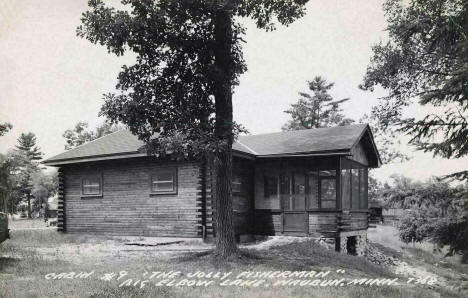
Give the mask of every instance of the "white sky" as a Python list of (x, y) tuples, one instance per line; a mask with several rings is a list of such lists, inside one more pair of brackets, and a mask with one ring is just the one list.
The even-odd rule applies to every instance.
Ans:
[[(12, 131), (0, 138), (0, 152), (4, 153), (13, 147), (21, 132), (34, 132), (40, 145), (47, 158), (63, 151), (65, 142), (61, 134), (79, 121), (88, 121), (92, 127), (101, 122), (97, 115), (102, 104), (102, 94), (114, 90), (117, 75), (122, 64), (132, 64), (132, 57), (118, 57), (108, 54), (105, 48), (76, 37), (75, 31), (80, 22), (81, 13), (86, 10), (87, 0), (0, 0), (0, 122), (9, 121), (14, 127)], [(241, 83), (234, 95), (234, 117), (253, 134), (279, 131), (288, 118), (284, 111), (298, 98), (297, 93), (306, 90), (306, 81), (320, 74), (336, 84), (332, 94), (338, 98), (351, 97), (350, 101), (342, 105), (347, 116), (357, 119), (368, 112), (379, 96), (386, 94), (381, 90), (373, 93), (360, 91), (357, 86), (361, 83), (371, 54), (371, 45), (385, 38), (385, 23), (381, 0), (311, 0), (307, 7), (307, 15), (288, 27), (280, 27), (274, 32), (266, 32), (256, 29), (253, 23), (247, 21), (247, 43), (244, 47), (249, 70), (241, 78)], [(468, 158), (456, 160), (433, 159), (431, 154), (415, 152), (411, 161), (401, 164), (386, 165), (376, 171), (378, 178), (387, 179), (391, 173), (400, 173), (415, 179), (425, 179), (433, 175), (441, 175), (468, 168)], [(412, 148), (404, 148), (410, 153)]]

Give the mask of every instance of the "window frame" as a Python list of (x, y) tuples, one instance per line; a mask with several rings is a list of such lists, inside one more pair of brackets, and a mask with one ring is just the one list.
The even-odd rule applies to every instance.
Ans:
[[(178, 171), (176, 166), (172, 167), (162, 167), (152, 171), (150, 175), (149, 183), (150, 189), (150, 195), (176, 195), (178, 190)], [(162, 173), (167, 173), (165, 172), (170, 172), (172, 175), (172, 180), (173, 186), (172, 190), (154, 190), (153, 185), (154, 185), (154, 181), (153, 177)], [(165, 182), (170, 182), (168, 181), (159, 181), (164, 183)]]
[[(100, 174), (96, 174), (84, 175), (81, 177), (80, 186), (81, 199), (82, 198), (98, 198), (103, 196), (103, 176), (101, 172)], [(99, 182), (99, 193), (89, 194), (85, 193), (84, 190), (84, 180), (88, 179), (92, 179), (94, 178), (98, 178)]]

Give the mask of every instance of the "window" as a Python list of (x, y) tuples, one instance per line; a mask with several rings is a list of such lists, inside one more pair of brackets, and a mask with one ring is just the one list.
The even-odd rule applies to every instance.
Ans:
[(264, 176), (264, 198), (277, 198), (278, 196), (278, 179), (277, 177), (269, 176)]
[(241, 177), (237, 175), (233, 175), (232, 180), (232, 184), (231, 182), (232, 188), (232, 192), (235, 193), (241, 193), (242, 191), (242, 181)]
[(82, 195), (85, 196), (98, 196), (102, 195), (102, 180), (100, 175), (96, 175), (94, 176), (88, 176), (82, 179)]
[(171, 194), (175, 194), (177, 192), (176, 183), (176, 168), (171, 168), (169, 169), (161, 169), (159, 170), (151, 176), (151, 193)]

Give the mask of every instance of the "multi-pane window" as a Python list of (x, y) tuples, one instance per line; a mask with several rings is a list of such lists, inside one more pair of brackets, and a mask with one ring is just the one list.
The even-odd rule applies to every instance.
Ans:
[(93, 176), (84, 177), (82, 180), (82, 195), (97, 196), (101, 195), (102, 193), (102, 181), (101, 176), (97, 175)]
[(166, 169), (160, 169), (155, 173), (151, 174), (151, 193), (176, 193), (177, 189), (176, 180), (176, 168), (168, 168)]

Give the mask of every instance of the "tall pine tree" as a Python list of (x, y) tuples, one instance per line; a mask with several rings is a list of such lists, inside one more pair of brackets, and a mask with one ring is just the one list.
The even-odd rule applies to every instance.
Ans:
[(22, 133), (20, 136), (17, 141), (18, 141), (18, 145), (16, 145), (17, 150), (19, 150), (26, 154), (31, 160), (36, 161), (41, 159), (42, 157), (42, 152), (41, 152), (39, 147), (36, 146), (36, 137), (34, 133), (29, 132), (28, 134)]
[(22, 133), (18, 139), (18, 145), (16, 145), (16, 149), (21, 155), (25, 156), (19, 168), (18, 177), (19, 182), (17, 188), (17, 192), (23, 200), (27, 201), (28, 209), (28, 218), (31, 218), (31, 201), (33, 197), (32, 194), (33, 183), (32, 178), (33, 174), (40, 170), (37, 161), (42, 158), (42, 153), (39, 148), (36, 144), (36, 138), (35, 134), (30, 132), (26, 134)]
[(292, 119), (287, 122), (282, 128), (284, 130), (296, 130), (318, 128), (324, 127), (341, 126), (352, 124), (354, 120), (346, 118), (339, 106), (343, 103), (349, 100), (349, 98), (334, 100), (332, 96), (329, 93), (335, 83), (329, 83), (323, 78), (317, 75), (313, 80), (308, 82), (309, 90), (313, 93), (300, 92), (300, 97), (297, 103), (291, 105), (290, 109), (285, 111), (285, 113), (290, 114)]

